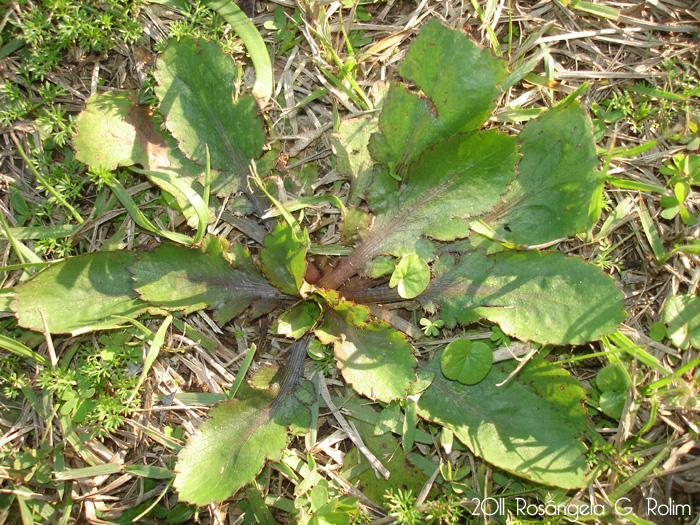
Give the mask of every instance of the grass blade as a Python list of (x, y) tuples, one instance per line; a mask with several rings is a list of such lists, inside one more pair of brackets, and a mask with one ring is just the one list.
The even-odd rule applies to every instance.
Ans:
[(661, 261), (664, 257), (664, 251), (661, 239), (660, 239), (659, 234), (642, 200), (638, 207), (638, 213), (644, 232), (651, 247), (653, 253), (657, 261)]
[(145, 380), (164, 343), (165, 337), (174, 317), (168, 315), (157, 331), (152, 342), (143, 364), (143, 368), (136, 384), (126, 404), (128, 405), (138, 393), (141, 386)]
[(250, 365), (255, 355), (257, 347), (253, 343), (246, 353), (246, 355), (237, 375), (229, 391), (227, 398), (230, 399), (234, 398), (241, 384), (244, 379)]
[(180, 244), (191, 245), (193, 241), (190, 237), (174, 232), (166, 231), (156, 227), (141, 211), (123, 186), (115, 179), (109, 181), (109, 186), (112, 191), (132, 217), (136, 224), (146, 230)]
[(51, 185), (47, 181), (36, 167), (31, 159), (27, 155), (16, 136), (14, 132), (10, 132), (10, 136), (16, 147), (18, 152), (39, 182), (44, 188), (49, 193), (64, 207), (68, 210), (72, 217), (81, 225), (84, 221), (84, 220), (74, 207), (70, 205), (60, 193)]
[(203, 0), (206, 6), (214, 10), (226, 20), (240, 37), (244, 44), (252, 60), (256, 76), (255, 84), (252, 91), (258, 97), (267, 102), (273, 93), (273, 77), (271, 61), (265, 44), (260, 34), (252, 22), (239, 7), (230, 0)]
[[(209, 212), (207, 202), (186, 181), (173, 176), (169, 173), (133, 168), (133, 171), (146, 175), (150, 178), (162, 180), (171, 185), (185, 197), (196, 213), (198, 221), (197, 231), (193, 240), (188, 241), (188, 243), (197, 243), (203, 238), (206, 233), (209, 216)], [(208, 157), (208, 149), (207, 151), (207, 159)]]
[(50, 239), (58, 239), (68, 237), (74, 233), (79, 227), (75, 225), (65, 224), (64, 225), (46, 226), (16, 227), (10, 227), (5, 231), (0, 231), (0, 235), (10, 239), (21, 240)]
[(41, 355), (15, 340), (0, 334), (0, 347), (18, 356), (31, 359), (31, 360), (48, 368), (50, 365), (49, 361)]

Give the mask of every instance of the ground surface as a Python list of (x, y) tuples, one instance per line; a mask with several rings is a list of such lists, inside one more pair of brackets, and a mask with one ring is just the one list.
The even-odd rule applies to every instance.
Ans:
[[(700, 458), (698, 405), (698, 348), (679, 349), (664, 337), (649, 338), (652, 325), (661, 320), (666, 301), (679, 294), (697, 295), (700, 277), (697, 254), (679, 252), (663, 260), (663, 253), (698, 240), (698, 226), (685, 224), (679, 215), (665, 219), (660, 195), (638, 183), (663, 187), (666, 195), (673, 195), (668, 176), (658, 170), (675, 155), (697, 154), (699, 144), (698, 37), (700, 3), (679, 0), (600, 2), (449, 2), (389, 0), (352, 8), (353, 3), (277, 1), (245, 5), (270, 48), (275, 50), (275, 101), (265, 108), (271, 147), (281, 152), (281, 168), (303, 183), (288, 194), (336, 191), (341, 200), (348, 193), (340, 175), (333, 169), (330, 138), (334, 120), (364, 113), (362, 107), (328, 79), (319, 66), (339, 76), (340, 66), (354, 60), (353, 76), (360, 90), (371, 98), (383, 81), (393, 78), (411, 40), (425, 22), (435, 16), (489, 48), (495, 40), (512, 68), (525, 64), (533, 74), (504, 94), (491, 125), (519, 128), (509, 111), (548, 107), (585, 83), (590, 85), (580, 98), (594, 119), (600, 152), (616, 150), (607, 167), (608, 175), (631, 182), (605, 185), (608, 204), (593, 234), (564, 242), (560, 250), (581, 255), (611, 273), (626, 296), (627, 318), (619, 331), (673, 372), (680, 370), (678, 383), (645, 397), (632, 387), (620, 418), (607, 418), (596, 411), (595, 377), (608, 362), (606, 357), (583, 360), (570, 370), (590, 390), (592, 415), (607, 446), (599, 454), (597, 476), (588, 489), (574, 496), (578, 501), (604, 501), (624, 483), (637, 515), (654, 523), (688, 523), (681, 516), (646, 516), (640, 502), (649, 497), (691, 506), (696, 517), (700, 508)], [(172, 468), (174, 445), (203, 421), (212, 399), (202, 396), (172, 398), (175, 393), (223, 393), (230, 387), (251, 341), (260, 347), (252, 369), (275, 362), (288, 343), (283, 339), (263, 340), (267, 320), (218, 327), (201, 312), (189, 320), (219, 348), (215, 355), (174, 329), (135, 401), (129, 398), (132, 373), (120, 375), (125, 398), (134, 409), (125, 416), (112, 406), (91, 421), (107, 430), (75, 450), (59, 416), (76, 418), (71, 408), (47, 418), (67, 401), (52, 402), (50, 382), (0, 349), (3, 388), (0, 447), (0, 521), (29, 523), (29, 509), (34, 509), (37, 522), (54, 522), (56, 506), (68, 505), (73, 519), (93, 523), (113, 523), (145, 512), (142, 523), (175, 522), (176, 497), (166, 479), (128, 474), (117, 466), (126, 463)], [(103, 90), (137, 90), (149, 82), (148, 71), (169, 32), (217, 35), (243, 67), (243, 82), (251, 84), (253, 72), (233, 34), (198, 11), (188, 17), (167, 6), (144, 2), (137, 11), (141, 34), (133, 44), (116, 39), (102, 51), (70, 46), (60, 50), (58, 62), (45, 73), (47, 83), (65, 90), (50, 102), (75, 115), (90, 95)], [(25, 146), (38, 143), (37, 109), (2, 123), (2, 211), (9, 225), (53, 226), (69, 221), (56, 206), (43, 206), (46, 197), (16, 151), (12, 134)], [(342, 481), (343, 456), (352, 446), (334, 416), (322, 413), (313, 456), (334, 489), (357, 498), (368, 522), (387, 523), (388, 503)], [(22, 241), (48, 260), (117, 245), (128, 248), (154, 242), (128, 219), (117, 225), (108, 217), (92, 222), (63, 240), (33, 239)], [(59, 362), (70, 352), (110, 351), (128, 365), (133, 359), (115, 348), (143, 349), (138, 338), (86, 336), (79, 339), (55, 338), (52, 343)], [(480, 494), (497, 496), (511, 489), (512, 480), (483, 466), (466, 452), (455, 451), (449, 460), (472, 466), (473, 472), (462, 481)], [(186, 520), (204, 523), (241, 523), (257, 499), (248, 491), (231, 502), (197, 512), (179, 507)], [(279, 509), (295, 490), (278, 468), (267, 467), (259, 488), (276, 519), (286, 522), (290, 514)], [(0, 68), (5, 85), (14, 84), (26, 99), (29, 86), (22, 74), (28, 48), (14, 51), (5, 47)], [(65, 191), (81, 186), (69, 199), (86, 217), (95, 205), (96, 188), (82, 181), (80, 170), (63, 178)], [(178, 221), (143, 181), (133, 180), (132, 191), (157, 219)], [(30, 4), (11, 2), (3, 23), (5, 45), (29, 26), (16, 23), (28, 16)], [(47, 356), (47, 341), (17, 332), (9, 315), (2, 324), (3, 332)], [(641, 386), (661, 377), (660, 371), (633, 360), (629, 369)], [(48, 149), (46, 139), (62, 129), (56, 124), (44, 139), (46, 170), (66, 162), (64, 149)], [(306, 221), (311, 233), (327, 225), (331, 208), (309, 209)], [(443, 454), (435, 443), (420, 443), (415, 451), (432, 462)], [(565, 351), (565, 355), (614, 349), (601, 342)], [(235, 225), (222, 216), (216, 233), (236, 237)], [(1, 242), (4, 267), (18, 262), (9, 243)], [(698, 193), (693, 190), (683, 203), (692, 215), (698, 214)], [(4, 273), (5, 289), (23, 279), (21, 269)], [(342, 384), (331, 369), (326, 382), (337, 395)], [(459, 334), (444, 330), (430, 344), (448, 342)], [(302, 439), (288, 455), (306, 460)], [(441, 486), (437, 498), (464, 497)], [(8, 184), (13, 184), (27, 209), (10, 196)], [(30, 84), (34, 100), (41, 99), (39, 80)], [(89, 467), (95, 469), (56, 476), (56, 472)], [(499, 522), (481, 515), (474, 522)], [(325, 242), (338, 235), (331, 227)], [(549, 493), (532, 490), (544, 501)], [(339, 64), (324, 45), (334, 48)]]

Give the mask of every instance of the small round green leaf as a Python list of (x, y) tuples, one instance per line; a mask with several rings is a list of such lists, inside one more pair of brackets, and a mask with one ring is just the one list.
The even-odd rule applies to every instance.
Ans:
[(451, 380), (456, 380), (463, 384), (472, 385), (479, 383), (486, 376), (490, 370), (493, 362), (493, 354), (491, 349), (487, 344), (479, 342), (474, 343), (467, 339), (457, 339), (447, 346), (441, 358), (441, 370), (446, 377)]
[(615, 391), (616, 392), (624, 392), (629, 386), (629, 381), (623, 369), (618, 364), (610, 364), (600, 370), (596, 378), (596, 385), (601, 392)]
[(599, 405), (602, 412), (608, 416), (617, 420), (620, 419), (625, 404), (627, 393), (623, 391), (608, 390), (602, 393), (599, 400)]
[(655, 341), (659, 342), (663, 340), (666, 335), (666, 328), (664, 324), (660, 322), (655, 322), (650, 328), (649, 333), (649, 337)]
[(389, 283), (390, 287), (398, 287), (398, 292), (401, 297), (405, 299), (411, 299), (421, 294), (426, 288), (430, 279), (430, 271), (426, 262), (415, 253), (404, 256), (399, 262), (392, 275)]
[(326, 349), (324, 344), (315, 337), (311, 338), (307, 347), (307, 353), (312, 359), (319, 360), (326, 358)]

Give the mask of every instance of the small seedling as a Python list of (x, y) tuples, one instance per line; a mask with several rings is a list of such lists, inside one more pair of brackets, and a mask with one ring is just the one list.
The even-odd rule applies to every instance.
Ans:
[(433, 321), (427, 318), (421, 318), (419, 322), (422, 327), (422, 329), (426, 336), (433, 337), (439, 335), (439, 331), (444, 325), (444, 321), (440, 320), (440, 319)]

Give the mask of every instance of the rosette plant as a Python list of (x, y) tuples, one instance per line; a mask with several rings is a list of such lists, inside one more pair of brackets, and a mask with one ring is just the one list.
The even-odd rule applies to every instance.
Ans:
[[(200, 505), (225, 499), (255, 478), (267, 460), (277, 461), (291, 434), (308, 432), (316, 390), (303, 373), (308, 344), (330, 346), (342, 378), (360, 395), (383, 404), (412, 397), (419, 417), (452, 430), (454, 436), (485, 461), (528, 480), (568, 489), (586, 485), (584, 389), (564, 369), (534, 356), (515, 376), (512, 361), (492, 365), (491, 347), (463, 340), (419, 357), (402, 327), (382, 319), (383, 305), (406, 300), (439, 315), (447, 329), (481, 320), (497, 324), (509, 337), (540, 344), (577, 345), (614, 332), (624, 316), (622, 297), (610, 277), (580, 259), (545, 248), (555, 241), (590, 229), (597, 216), (591, 199), (602, 185), (590, 119), (575, 99), (568, 98), (527, 123), (516, 136), (485, 126), (504, 88), (515, 82), (503, 61), (475, 44), (464, 34), (434, 20), (423, 27), (407, 53), (376, 117), (345, 120), (333, 138), (338, 168), (351, 185), (347, 203), (328, 195), (342, 210), (343, 246), (319, 246), (294, 214), (279, 202), (264, 180), (272, 165), (262, 155), (266, 136), (254, 97), (235, 92), (236, 66), (215, 44), (187, 39), (171, 43), (158, 59), (155, 73), (158, 110), (141, 104), (130, 93), (108, 92), (91, 97), (77, 122), (76, 157), (104, 174), (123, 166), (145, 177), (173, 196), (195, 235), (161, 231), (162, 243), (146, 251), (98, 251), (57, 262), (15, 288), (11, 307), (21, 327), (75, 335), (90, 330), (113, 329), (142, 314), (184, 316), (208, 308), (221, 326), (238, 317), (273, 316), (275, 332), (293, 340), (278, 389), (259, 390), (244, 385), (233, 399), (219, 403), (178, 455), (174, 485), (182, 500)], [(222, 211), (223, 203), (234, 203), (242, 227), (257, 243), (235, 242), (204, 232)], [(105, 182), (142, 228), (154, 230), (116, 178), (105, 177)], [(334, 252), (347, 254), (323, 273), (314, 268), (310, 256)], [(262, 217), (269, 207), (277, 210), (280, 221)]]

